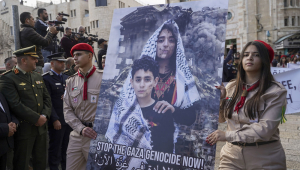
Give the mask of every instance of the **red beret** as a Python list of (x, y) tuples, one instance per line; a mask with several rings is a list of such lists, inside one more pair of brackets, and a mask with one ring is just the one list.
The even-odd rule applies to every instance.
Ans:
[(280, 58), (286, 57), (285, 58), (288, 56), (284, 55), (280, 55), (282, 56)]
[(261, 43), (267, 48), (269, 55), (270, 63), (272, 63), (274, 56), (274, 51), (270, 45), (263, 41), (259, 40), (254, 40)]
[(73, 52), (78, 51), (88, 51), (94, 54), (94, 52), (92, 46), (86, 43), (78, 43), (80, 44), (75, 44), (77, 45), (73, 46), (70, 52), (72, 56), (73, 57), (74, 57), (73, 54)]

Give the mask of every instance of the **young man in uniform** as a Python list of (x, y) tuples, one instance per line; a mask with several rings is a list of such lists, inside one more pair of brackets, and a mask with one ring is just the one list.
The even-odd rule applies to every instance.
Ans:
[(14, 170), (22, 170), (28, 169), (30, 156), (32, 155), (33, 161), (33, 169), (46, 169), (46, 153), (47, 121), (50, 117), (52, 104), (51, 103), (51, 99), (48, 92), (41, 75), (35, 72), (36, 66), (39, 57), (37, 54), (36, 45), (20, 49), (14, 52), (17, 57), (17, 66), (13, 69), (6, 72), (0, 77), (0, 90), (5, 97), (9, 105), (11, 111), (20, 122), (17, 132), (15, 133), (14, 158), (13, 160)]
[(90, 143), (91, 139), (96, 139), (97, 133), (93, 129), (93, 123), (95, 118), (100, 89), (102, 78), (102, 71), (96, 69), (96, 67), (92, 65), (94, 51), (91, 46), (85, 43), (79, 43), (71, 48), (71, 53), (74, 57), (75, 63), (79, 68), (78, 72), (70, 76), (66, 81), (66, 88), (64, 96), (64, 114), (66, 123), (70, 125), (73, 130), (70, 135), (69, 143), (67, 151), (67, 160), (66, 169), (78, 170), (85, 169), (88, 157)]
[(50, 170), (57, 170), (60, 163), (62, 170), (66, 170), (66, 152), (69, 140), (69, 135), (72, 130), (70, 126), (65, 122), (63, 111), (63, 99), (62, 97), (64, 93), (65, 89), (66, 80), (68, 76), (61, 73), (64, 71), (66, 58), (64, 58), (63, 53), (56, 53), (49, 56), (48, 55), (48, 59), (51, 63), (51, 70), (42, 75), (46, 86), (51, 97), (52, 105), (52, 109), (50, 118), (48, 122), (49, 130), (49, 137), (50, 139), (48, 153), (49, 154), (48, 159)]

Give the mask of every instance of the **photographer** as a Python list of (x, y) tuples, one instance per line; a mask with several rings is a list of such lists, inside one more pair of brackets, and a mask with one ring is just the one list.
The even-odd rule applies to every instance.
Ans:
[(37, 33), (34, 28), (35, 24), (34, 18), (32, 17), (31, 13), (27, 12), (23, 12), (20, 16), (21, 26), (20, 35), (20, 39), (21, 47), (23, 48), (28, 47), (34, 45), (36, 45), (36, 51), (39, 57), (38, 59), (38, 63), (36, 65), (36, 71), (41, 74), (42, 74), (42, 67), (44, 66), (44, 62), (41, 50), (43, 45), (44, 47), (47, 46), (52, 42), (52, 39), (58, 32), (54, 26), (49, 26), (49, 30), (45, 36), (44, 37)]
[(78, 43), (88, 43), (92, 41), (92, 37), (88, 36), (90, 37), (84, 37), (84, 35), (86, 32), (85, 33), (85, 28), (83, 26), (79, 26), (78, 29), (78, 35), (77, 33), (78, 39)]
[(71, 57), (70, 51), (73, 46), (77, 44), (78, 40), (76, 36), (73, 37), (76, 39), (74, 39), (71, 37), (72, 33), (71, 28), (67, 27), (66, 27), (65, 31), (65, 35), (64, 36), (61, 40), (61, 46), (64, 50), (65, 54), (64, 55), (65, 58)]
[[(47, 12), (45, 8), (39, 8), (37, 12), (38, 16), (37, 22), (35, 23), (35, 27), (37, 34), (38, 32), (41, 36), (45, 37), (48, 31), (47, 32), (48, 24), (45, 22), (48, 21), (48, 16)], [(44, 46), (42, 47), (42, 51), (41, 51), (44, 58), (44, 62), (47, 62), (48, 60), (47, 56), (51, 55), (53, 53), (54, 49), (53, 43), (48, 44), (50, 45)]]

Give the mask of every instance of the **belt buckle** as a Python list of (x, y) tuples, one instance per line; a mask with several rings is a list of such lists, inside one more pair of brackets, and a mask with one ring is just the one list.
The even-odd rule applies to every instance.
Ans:
[(238, 146), (242, 148), (245, 147), (246, 147), (246, 143), (242, 142), (237, 142)]

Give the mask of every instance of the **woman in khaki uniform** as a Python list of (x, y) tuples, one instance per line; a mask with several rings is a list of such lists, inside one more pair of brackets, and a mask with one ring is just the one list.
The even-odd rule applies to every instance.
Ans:
[(227, 87), (221, 86), (216, 87), (221, 90), (221, 99), (219, 117), (219, 122), (223, 122), (227, 121), (227, 131), (225, 132), (218, 130), (210, 134), (207, 138), (207, 142), (212, 145), (219, 141), (227, 141), (223, 147), (220, 154), (220, 162), (219, 169), (247, 169), (282, 170), (286, 169), (286, 163), (285, 154), (282, 146), (280, 140), (278, 127), (281, 121), (285, 121), (284, 115), (286, 103), (286, 97), (287, 91), (281, 84), (275, 81), (270, 71), (270, 63), (273, 59), (274, 51), (269, 45), (262, 41), (257, 40), (252, 42), (247, 43), (241, 54), (241, 59), (238, 68), (237, 78), (228, 83)]

